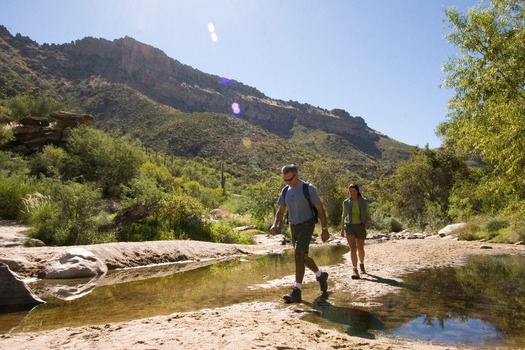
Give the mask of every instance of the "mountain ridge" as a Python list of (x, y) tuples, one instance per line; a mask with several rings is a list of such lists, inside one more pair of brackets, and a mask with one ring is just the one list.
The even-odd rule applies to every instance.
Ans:
[[(351, 116), (348, 112), (341, 109), (328, 110), (295, 101), (284, 101), (271, 98), (253, 87), (215, 75), (202, 72), (167, 56), (162, 50), (140, 42), (128, 36), (112, 40), (88, 37), (65, 44), (39, 44), (27, 37), (11, 35), (5, 27), (0, 26), (0, 64), (0, 97), (6, 98), (18, 93), (34, 94), (38, 90), (44, 91), (61, 101), (75, 106), (90, 114), (96, 113), (95, 127), (99, 124), (110, 131), (110, 124), (123, 131), (128, 130), (124, 120), (118, 125), (111, 121), (122, 104), (118, 99), (110, 100), (102, 95), (97, 97), (100, 101), (97, 105), (84, 98), (85, 92), (98, 81), (103, 81), (116, 87), (124, 86), (160, 105), (164, 105), (184, 113), (218, 113), (240, 119), (288, 142), (297, 142), (296, 130), (301, 129), (304, 137), (298, 141), (300, 146), (315, 149), (334, 149), (325, 145), (311, 145), (320, 142), (341, 143), (347, 145), (347, 149), (334, 154), (319, 154), (319, 156), (330, 156), (352, 162), (358, 153), (361, 159), (369, 158), (373, 161), (396, 164), (409, 157), (412, 146), (404, 144), (368, 127), (363, 118)], [(309, 132), (321, 132), (328, 136), (315, 139)], [(234, 102), (240, 106), (240, 113), (233, 113), (231, 107)], [(311, 137), (310, 143), (303, 140)], [(31, 88), (31, 82), (37, 86)], [(85, 90), (79, 93), (80, 87)], [(130, 120), (137, 116), (129, 116)]]

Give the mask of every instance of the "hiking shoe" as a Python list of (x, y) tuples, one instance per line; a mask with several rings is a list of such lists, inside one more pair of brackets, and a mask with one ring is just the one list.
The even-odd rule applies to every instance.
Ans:
[(302, 301), (301, 294), (301, 289), (297, 288), (298, 287), (293, 287), (292, 291), (288, 294), (282, 297), (284, 298), (285, 303), (291, 303), (300, 302)]
[(365, 268), (364, 263), (361, 263), (360, 266), (360, 270), (361, 274), (366, 274), (366, 272)]
[(316, 277), (316, 279), (319, 283), (321, 292), (326, 293), (328, 289), (328, 285), (327, 281), (328, 277), (328, 273), (323, 271), (319, 277)]
[(353, 275), (350, 277), (353, 279), (360, 279), (360, 276), (357, 268), (354, 268), (353, 271)]

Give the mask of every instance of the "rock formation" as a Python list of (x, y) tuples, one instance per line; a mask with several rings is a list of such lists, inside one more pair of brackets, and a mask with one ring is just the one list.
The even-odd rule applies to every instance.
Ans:
[(94, 254), (83, 248), (71, 248), (57, 255), (55, 258), (48, 261), (44, 268), (44, 272), (38, 277), (50, 279), (66, 279), (92, 277), (102, 275), (107, 273), (108, 269), (104, 262), (94, 255)]
[(37, 305), (44, 303), (44, 301), (34, 294), (18, 276), (10, 270), (10, 268), (4, 263), (0, 262), (0, 312), (16, 311), (23, 310), (28, 310)]
[(27, 155), (42, 150), (43, 147), (47, 145), (64, 146), (67, 142), (71, 129), (83, 125), (92, 125), (94, 119), (91, 115), (71, 113), (70, 112), (56, 111), (49, 115), (57, 122), (50, 122), (48, 119), (33, 117), (24, 118), (19, 121), (20, 125), (13, 128), (13, 133), (15, 138), (10, 145), (14, 153)]

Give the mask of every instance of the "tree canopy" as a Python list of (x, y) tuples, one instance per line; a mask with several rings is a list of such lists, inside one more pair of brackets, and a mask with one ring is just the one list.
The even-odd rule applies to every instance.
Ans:
[(525, 95), (525, 0), (492, 0), (487, 6), (479, 5), (469, 10), (467, 14), (459, 13), (457, 9), (451, 8), (446, 10), (451, 30), (447, 40), (459, 48), (459, 55), (451, 59), (444, 67), (447, 76), (445, 86), (454, 90), (455, 94), (449, 103), (450, 112), (447, 121), (440, 125), (438, 133), (445, 136), (445, 144), (468, 155), (479, 157), (486, 163), (493, 167), (493, 177), (488, 184), (495, 195), (515, 195), (519, 201), (525, 199), (525, 180), (523, 176), (525, 165)]

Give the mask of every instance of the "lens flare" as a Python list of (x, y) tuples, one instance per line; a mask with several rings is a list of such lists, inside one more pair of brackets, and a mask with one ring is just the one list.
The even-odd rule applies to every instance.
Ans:
[(214, 24), (210, 22), (209, 24), (208, 22), (208, 30), (210, 34), (210, 37), (213, 42), (217, 42), (218, 38), (217, 34), (215, 32), (215, 28)]
[(241, 110), (240, 111), (240, 106), (237, 102), (233, 102), (235, 103), (232, 103), (231, 108), (232, 108), (232, 112), (236, 115), (240, 114)]
[(227, 85), (229, 85), (231, 82), (231, 80), (225, 77), (222, 77), (222, 84)]

